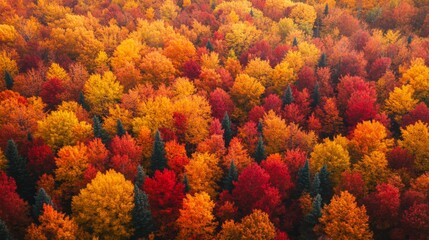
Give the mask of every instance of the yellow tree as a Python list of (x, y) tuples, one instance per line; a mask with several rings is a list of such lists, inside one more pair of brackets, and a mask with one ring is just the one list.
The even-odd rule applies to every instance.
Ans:
[(318, 172), (323, 165), (326, 165), (329, 170), (331, 174), (331, 179), (334, 183), (338, 183), (340, 179), (342, 172), (350, 168), (350, 157), (348, 152), (346, 148), (336, 141), (327, 138), (321, 143), (316, 145), (313, 149), (313, 151), (310, 156), (310, 168), (313, 173)]
[(402, 85), (400, 88), (396, 86), (392, 92), (391, 91), (388, 98), (385, 103), (385, 108), (388, 113), (396, 115), (395, 116), (395, 120), (399, 122), (404, 114), (411, 110), (415, 107), (418, 102), (419, 101), (413, 98), (414, 94), (414, 90), (412, 86), (410, 85)]
[(5, 82), (3, 79), (4, 75), (6, 71), (13, 77), (17, 75), (18, 73), (18, 68), (17, 64), (15, 60), (11, 59), (11, 56), (5, 51), (1, 51), (0, 54), (0, 73), (2, 77), (2, 81), (0, 81), (0, 90), (5, 90)]
[(67, 81), (69, 80), (69, 76), (65, 70), (60, 65), (56, 63), (52, 63), (47, 72), (46, 73), (46, 77), (48, 80), (53, 78), (57, 78), (63, 81)]
[(99, 172), (95, 178), (85, 188), (80, 191), (79, 195), (73, 197), (72, 204), (72, 210), (74, 219), (82, 228), (90, 233), (95, 237), (99, 237), (103, 239), (128, 239), (132, 236), (133, 232), (131, 220), (132, 220), (131, 213), (134, 206), (134, 188), (132, 183), (126, 179), (123, 175), (112, 170), (108, 170), (105, 174)]
[(138, 134), (142, 128), (142, 127), (146, 127), (150, 129), (152, 133), (161, 128), (171, 128), (173, 125), (173, 113), (174, 111), (173, 104), (169, 98), (164, 96), (159, 96), (154, 98), (150, 98), (146, 101), (142, 102), (138, 107), (137, 117), (133, 119), (132, 124), (134, 133)]
[(406, 126), (407, 127), (401, 130), (403, 140), (398, 141), (400, 146), (406, 149), (415, 156), (415, 165), (417, 170), (424, 171), (429, 171), (429, 148), (427, 147), (429, 142), (429, 126), (425, 123), (424, 123), (419, 120), (414, 124)]
[(201, 192), (193, 195), (187, 194), (185, 199), (183, 201), (183, 206), (180, 210), (180, 215), (176, 222), (179, 228), (179, 233), (177, 239), (213, 239), (213, 235), (215, 231), (217, 224), (215, 218), (213, 214), (213, 210), (215, 203), (211, 200), (209, 195), (205, 192)]
[(388, 174), (388, 162), (384, 152), (374, 151), (367, 155), (364, 155), (363, 159), (354, 165), (354, 169), (361, 172), (364, 180), (368, 189), (374, 189), (378, 183), (383, 181), (387, 178)]
[(413, 60), (409, 69), (404, 72), (401, 79), (404, 84), (409, 83), (415, 91), (415, 97), (420, 100), (425, 101), (428, 105), (429, 93), (429, 83), (427, 80), (429, 77), (429, 67), (425, 65), (424, 59), (418, 58)]
[(173, 65), (176, 69), (181, 70), (183, 65), (186, 61), (190, 60), (196, 57), (196, 49), (192, 43), (187, 39), (183, 37), (178, 37), (176, 38), (171, 40), (167, 42), (166, 46), (163, 51), (163, 54), (168, 57), (172, 61)]
[(228, 154), (223, 157), (223, 166), (225, 169), (229, 169), (231, 162), (234, 161), (234, 163), (237, 168), (238, 172), (240, 172), (254, 161), (253, 160), (249, 155), (248, 152), (244, 148), (241, 142), (238, 138), (234, 137), (231, 141), (228, 150)]
[(43, 240), (54, 239), (73, 240), (78, 239), (78, 226), (74, 221), (64, 214), (57, 211), (50, 205), (44, 203), (43, 210), (43, 214), (39, 216), (39, 225), (31, 224), (27, 230), (25, 237), (26, 240)]
[[(238, 22), (226, 27), (228, 28), (224, 30), (225, 34), (225, 39), (228, 45), (229, 49), (234, 50), (237, 55), (241, 55), (242, 52), (248, 48), (252, 44), (260, 39), (261, 35), (261, 31), (259, 30), (248, 22)], [(222, 31), (222, 29), (219, 30)]]
[(258, 209), (256, 209), (249, 215), (243, 218), (241, 222), (242, 232), (241, 230), (242, 239), (250, 239), (254, 240), (263, 239), (275, 239), (276, 234), (276, 230), (274, 224), (270, 220), (268, 214)]
[(66, 146), (62, 148), (58, 151), (58, 157), (55, 158), (55, 162), (56, 166), (55, 172), (56, 180), (63, 183), (61, 184), (66, 188), (62, 190), (71, 190), (74, 194), (73, 190), (77, 190), (76, 186), (78, 187), (83, 178), (83, 174), (86, 169), (88, 165), (88, 160), (87, 147), (82, 143), (74, 146)]
[(124, 88), (120, 83), (116, 81), (116, 77), (112, 72), (108, 71), (103, 74), (103, 76), (96, 74), (91, 75), (87, 81), (84, 86), (84, 95), (91, 109), (92, 113), (99, 115), (107, 115), (109, 107), (111, 107), (120, 100)]
[(263, 118), (263, 132), (266, 148), (267, 154), (279, 153), (284, 151), (286, 147), (286, 140), (288, 131), (286, 123), (282, 118), (276, 115), (274, 111), (270, 110)]
[(360, 155), (369, 154), (374, 151), (378, 151), (381, 152), (386, 153), (393, 144), (393, 139), (388, 139), (386, 127), (377, 121), (363, 121), (365, 122), (358, 123), (352, 134), (352, 138), (350, 142), (354, 149), (356, 149)]
[(301, 29), (307, 33), (311, 33), (312, 28), (317, 16), (316, 17), (316, 12), (313, 6), (299, 2), (292, 9), (290, 16), (294, 21)]
[(283, 61), (277, 65), (276, 66), (273, 71), (272, 76), (272, 87), (274, 91), (278, 94), (281, 94), (288, 85), (294, 82), (297, 78), (296, 74), (293, 68), (289, 63), (288, 61)]
[(109, 112), (108, 116), (105, 117), (103, 123), (103, 127), (109, 134), (113, 136), (117, 133), (117, 121), (120, 120), (125, 130), (129, 131), (130, 129), (131, 131), (132, 123), (132, 113), (126, 109), (123, 108), (118, 105), (113, 106), (109, 108)]
[(38, 121), (38, 128), (35, 134), (35, 136), (42, 138), (49, 146), (55, 150), (57, 150), (63, 146), (68, 145), (73, 145), (79, 141), (83, 141), (88, 137), (92, 136), (92, 127), (88, 123), (83, 121), (79, 122), (76, 116), (73, 112), (65, 111), (53, 111), (52, 113), (42, 120)]
[(260, 98), (263, 93), (265, 89), (263, 85), (256, 79), (246, 74), (239, 74), (236, 78), (230, 92), (231, 96), (237, 107), (246, 113), (255, 106), (260, 104)]
[(215, 155), (207, 153), (199, 153), (194, 153), (190, 162), (185, 167), (185, 172), (189, 178), (189, 182), (191, 193), (202, 192), (202, 191), (207, 192), (214, 199), (217, 195), (217, 190), (219, 189), (218, 182), (222, 177), (223, 172), (218, 165), (219, 164), (219, 160)]
[(373, 235), (369, 228), (368, 221), (368, 215), (367, 217), (365, 206), (358, 207), (355, 197), (346, 191), (341, 193), (340, 196), (334, 196), (329, 205), (325, 206), (322, 211), (322, 216), (319, 220), (323, 231), (329, 238), (341, 240), (369, 240), (373, 238)]
[(269, 61), (265, 60), (261, 60), (260, 58), (255, 58), (251, 60), (250, 60), (247, 65), (244, 71), (244, 73), (248, 74), (249, 76), (259, 80), (259, 81), (263, 86), (267, 88), (271, 85), (271, 78), (273, 70), (271, 66), (270, 65)]

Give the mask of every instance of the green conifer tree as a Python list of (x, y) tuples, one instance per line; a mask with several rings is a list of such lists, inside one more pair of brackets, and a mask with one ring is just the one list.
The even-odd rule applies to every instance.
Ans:
[(147, 194), (143, 191), (135, 184), (134, 187), (134, 207), (132, 211), (132, 222), (135, 229), (133, 239), (139, 239), (147, 237), (153, 230), (153, 221), (148, 198)]
[(264, 143), (262, 137), (260, 136), (258, 140), (258, 142), (257, 146), (255, 150), (254, 157), (257, 163), (259, 164), (264, 160), (266, 159), (267, 155), (266, 155)]
[(183, 181), (184, 187), (185, 185), (184, 189), (185, 193), (188, 193), (190, 190), (189, 180), (186, 173), (184, 175)]
[(33, 186), (33, 182), (27, 169), (27, 163), (25, 159), (19, 153), (16, 145), (14, 141), (12, 139), (8, 140), (5, 156), (8, 161), (8, 165), (7, 172), (9, 176), (14, 178), (16, 182), (18, 194), (24, 199), (32, 203), (33, 201), (33, 197), (34, 191)]
[(323, 202), (323, 204), (329, 204), (330, 201), (333, 196), (333, 192), (332, 183), (330, 179), (330, 173), (327, 168), (326, 164), (324, 165), (323, 165), (319, 172), (320, 183), (321, 191), (321, 195)]
[(135, 185), (139, 186), (137, 187), (142, 187), (144, 183), (145, 177), (146, 179), (146, 174), (142, 166), (140, 165), (138, 165), (137, 171), (137, 175), (135, 181)]
[(167, 162), (165, 149), (164, 142), (163, 142), (159, 131), (157, 130), (155, 135), (155, 139), (153, 147), (153, 153), (151, 157), (151, 169), (153, 174), (156, 170), (158, 170), (162, 171), (162, 170), (166, 168), (167, 168)]
[(326, 17), (329, 13), (329, 7), (328, 3), (326, 3), (324, 11), (324, 14)]
[(300, 194), (305, 191), (308, 192), (309, 192), (310, 188), (310, 176), (309, 163), (307, 158), (303, 167), (299, 169), (298, 174), (298, 180), (297, 189), (299, 194)]
[(122, 123), (120, 119), (118, 119), (117, 122), (117, 134), (120, 138), (121, 137), (126, 134), (126, 130), (124, 128)]
[(93, 133), (95, 138), (100, 138), (103, 143), (106, 145), (109, 139), (108, 133), (106, 132), (102, 126), (102, 125), (98, 117), (94, 115), (93, 120)]
[(326, 67), (327, 65), (327, 57), (325, 53), (322, 53), (320, 58), (318, 62), (318, 67)]
[(234, 182), (238, 180), (238, 173), (235, 165), (233, 160), (232, 160), (230, 165), (228, 173), (224, 179), (223, 183), (224, 187), (224, 190), (228, 190), (231, 193), (234, 187), (233, 181)]
[(32, 207), (32, 215), (36, 222), (38, 221), (39, 216), (43, 214), (43, 205), (46, 204), (53, 206), (53, 203), (50, 196), (48, 195), (44, 189), (45, 188), (40, 188), (37, 193), (35, 197), (34, 196), (35, 201), (34, 205)]
[(316, 173), (313, 179), (313, 181), (311, 187), (310, 196), (314, 198), (317, 195), (321, 193), (321, 184), (319, 176), (319, 173)]
[(14, 80), (11, 74), (7, 71), (5, 71), (5, 75), (4, 77), (6, 89), (11, 90), (12, 90), (14, 84)]
[(301, 232), (300, 239), (305, 240), (310, 240), (317, 239), (317, 237), (313, 229), (319, 222), (318, 218), (319, 219), (322, 215), (321, 210), (321, 204), (322, 200), (320, 194), (318, 194), (314, 199), (312, 205), (312, 210), (306, 216), (305, 215), (301, 224), (300, 231)]
[(206, 48), (211, 52), (214, 50), (213, 46), (210, 40), (208, 40), (206, 44)]
[(228, 113), (226, 112), (222, 121), (222, 129), (224, 130), (223, 137), (225, 143), (225, 147), (228, 148), (233, 135), (231, 128), (231, 122)]
[(6, 224), (1, 218), (0, 221), (0, 239), (5, 240), (11, 240), (13, 239), (11, 233), (10, 233)]
[(90, 108), (88, 104), (85, 99), (85, 97), (82, 91), (81, 91), (79, 95), (78, 103), (82, 106), (85, 110), (90, 111)]
[(293, 94), (290, 86), (289, 84), (283, 95), (282, 99), (283, 107), (286, 105), (287, 105), (291, 104), (294, 100)]
[(312, 95), (312, 107), (314, 108), (319, 105), (320, 101), (320, 96), (319, 85), (316, 81)]
[(293, 41), (292, 46), (295, 47), (298, 45), (298, 42), (296, 37), (294, 37)]

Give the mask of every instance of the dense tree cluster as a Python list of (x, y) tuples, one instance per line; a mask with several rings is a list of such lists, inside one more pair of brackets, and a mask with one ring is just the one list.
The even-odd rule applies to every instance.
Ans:
[(57, 0), (2, 0), (0, 4), (0, 239), (328, 239), (426, 239), (429, 232), (429, 6), (428, 0), (367, 0), (313, 0), (309, 1), (277, 0), (117, 0), (113, 1)]

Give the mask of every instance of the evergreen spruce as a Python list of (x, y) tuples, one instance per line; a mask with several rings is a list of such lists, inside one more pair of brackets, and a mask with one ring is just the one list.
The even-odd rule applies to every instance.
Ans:
[(206, 46), (206, 47), (211, 53), (214, 49), (213, 46), (210, 40), (208, 40)]
[(53, 203), (50, 196), (49, 196), (43, 188), (40, 188), (37, 193), (35, 197), (34, 196), (35, 201), (34, 205), (32, 207), (32, 215), (36, 222), (38, 221), (39, 216), (43, 214), (43, 205), (46, 204), (53, 206)]
[(155, 139), (153, 147), (153, 153), (151, 157), (151, 169), (153, 174), (157, 169), (161, 171), (167, 167), (167, 163), (166, 154), (164, 146), (164, 142), (163, 142), (159, 131), (157, 130), (155, 135)]
[(118, 119), (117, 122), (117, 134), (120, 138), (121, 137), (126, 134), (126, 130), (124, 128), (122, 123), (120, 119)]
[(1, 219), (0, 220), (0, 239), (3, 240), (11, 240), (13, 239), (9, 231), (5, 222)]
[(326, 17), (329, 13), (329, 7), (328, 3), (326, 3), (324, 11), (324, 14)]
[(251, 7), (250, 13), (249, 13), (251, 17), (254, 17), (254, 13), (252, 8)]
[(231, 122), (228, 113), (226, 112), (222, 121), (222, 129), (224, 130), (223, 137), (225, 143), (225, 147), (228, 148), (233, 135), (232, 133), (231, 126)]
[(328, 170), (326, 165), (323, 165), (319, 172), (320, 183), (321, 191), (321, 196), (324, 204), (328, 204), (330, 201), (333, 195), (332, 183), (330, 179), (330, 174)]
[(322, 53), (322, 54), (318, 62), (318, 67), (326, 67), (327, 65), (327, 57), (325, 53)]
[(84, 92), (80, 92), (78, 101), (79, 103), (85, 110), (90, 111), (90, 108), (85, 99), (85, 97), (83, 93)]
[(412, 43), (413, 39), (413, 38), (410, 34), (407, 39), (407, 44), (410, 45)]
[(291, 104), (294, 100), (293, 94), (291, 88), (289, 84), (283, 95), (282, 99), (283, 107), (286, 105), (287, 105)]
[(33, 202), (33, 188), (32, 179), (30, 178), (30, 174), (27, 169), (27, 163), (25, 159), (20, 156), (16, 145), (13, 140), (8, 140), (7, 146), (5, 154), (6, 159), (8, 159), (8, 165), (7, 172), (9, 176), (14, 178), (17, 186), (17, 191), (20, 196), (25, 200), (30, 201), (28, 202)]
[(320, 180), (319, 173), (316, 173), (313, 179), (313, 181), (311, 187), (310, 196), (314, 198), (316, 195), (321, 194), (321, 184)]
[(298, 184), (297, 189), (299, 192), (300, 195), (303, 191), (309, 192), (310, 188), (310, 174), (308, 158), (305, 162), (304, 166), (300, 169), (299, 170), (297, 176), (298, 174), (298, 178), (297, 180)]
[(266, 155), (264, 143), (262, 137), (260, 136), (258, 140), (258, 142), (254, 155), (254, 157), (257, 163), (259, 164), (264, 160), (266, 159), (267, 155)]
[(108, 141), (108, 137), (109, 138), (107, 133), (103, 128), (101, 123), (98, 117), (94, 115), (93, 120), (93, 129), (94, 137), (96, 138), (100, 138), (105, 145)]
[(139, 239), (147, 237), (151, 233), (153, 229), (153, 221), (147, 194), (143, 191), (136, 185), (134, 185), (134, 207), (132, 211), (132, 222), (135, 229), (133, 239)]
[(298, 45), (298, 42), (296, 37), (294, 37), (292, 46), (295, 47)]
[(262, 136), (263, 132), (263, 125), (262, 121), (259, 121), (257, 126), (257, 130), (259, 135)]
[(7, 71), (5, 71), (5, 75), (4, 77), (6, 89), (11, 90), (12, 90), (14, 84), (14, 80), (11, 74)]
[(224, 188), (224, 190), (228, 190), (231, 193), (234, 187), (233, 182), (237, 181), (238, 179), (238, 173), (235, 165), (233, 160), (232, 160), (230, 165), (228, 173), (223, 182)]
[(28, 132), (27, 135), (27, 140), (30, 142), (34, 141), (33, 140), (33, 136), (31, 132)]
[(301, 232), (300, 239), (305, 240), (310, 240), (317, 239), (317, 237), (314, 232), (313, 228), (319, 223), (319, 219), (322, 215), (321, 210), (321, 205), (322, 199), (320, 195), (321, 194), (318, 194), (313, 201), (312, 206), (312, 210), (306, 216), (305, 215), (301, 224), (300, 231)]
[(314, 108), (319, 105), (320, 101), (320, 97), (319, 84), (316, 82), (312, 95), (312, 107)]
[(189, 180), (186, 173), (184, 175), (183, 181), (184, 187), (185, 185), (184, 189), (185, 193), (188, 193), (190, 190)]
[(142, 187), (144, 183), (145, 177), (146, 179), (146, 174), (142, 166), (140, 165), (138, 165), (137, 171), (137, 175), (135, 181), (135, 185), (139, 186), (137, 187)]

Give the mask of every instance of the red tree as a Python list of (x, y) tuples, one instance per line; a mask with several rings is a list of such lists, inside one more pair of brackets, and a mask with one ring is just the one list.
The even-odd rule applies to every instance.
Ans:
[(57, 78), (53, 78), (43, 83), (41, 91), (40, 96), (45, 103), (48, 104), (49, 108), (52, 109), (57, 105), (61, 103), (61, 99), (60, 96), (64, 91), (64, 89), (61, 80)]
[(376, 191), (372, 193), (367, 197), (366, 203), (367, 210), (371, 219), (376, 225), (377, 229), (385, 229), (394, 225), (398, 220), (400, 204), (400, 192), (398, 188), (390, 184), (386, 183), (383, 183), (376, 186)]
[(117, 136), (116, 136), (112, 139), (110, 147), (112, 155), (126, 155), (131, 161), (136, 162), (138, 163), (141, 159), (142, 155), (142, 148), (138, 145), (137, 144), (136, 140), (128, 134), (126, 134), (121, 137)]
[(403, 115), (401, 127), (405, 127), (408, 125), (416, 123), (419, 120), (423, 121), (421, 122), (429, 123), (429, 109), (424, 102), (420, 102), (422, 103), (417, 104), (414, 109), (410, 111), (405, 115), (404, 116)]
[(276, 114), (280, 114), (281, 109), (282, 105), (282, 101), (278, 96), (274, 94), (270, 94), (264, 99), (264, 103), (263, 107), (266, 112), (270, 111), (268, 110), (273, 110)]
[(220, 88), (215, 88), (217, 89), (210, 93), (210, 95), (209, 102), (212, 108), (212, 113), (213, 117), (220, 119), (224, 118), (225, 112), (229, 112), (229, 116), (231, 114), (234, 108), (234, 104), (231, 98), (227, 92)]
[(270, 177), (269, 181), (271, 185), (272, 186), (277, 188), (283, 200), (287, 199), (289, 195), (289, 191), (293, 188), (294, 184), (291, 180), (291, 178), (287, 165), (279, 158), (268, 157), (268, 158), (261, 163), (262, 168), (268, 173)]
[(408, 235), (408, 239), (426, 239), (429, 233), (429, 221), (426, 220), (429, 219), (429, 205), (425, 203), (417, 203), (412, 206), (407, 210), (404, 213), (402, 217), (403, 229)]

